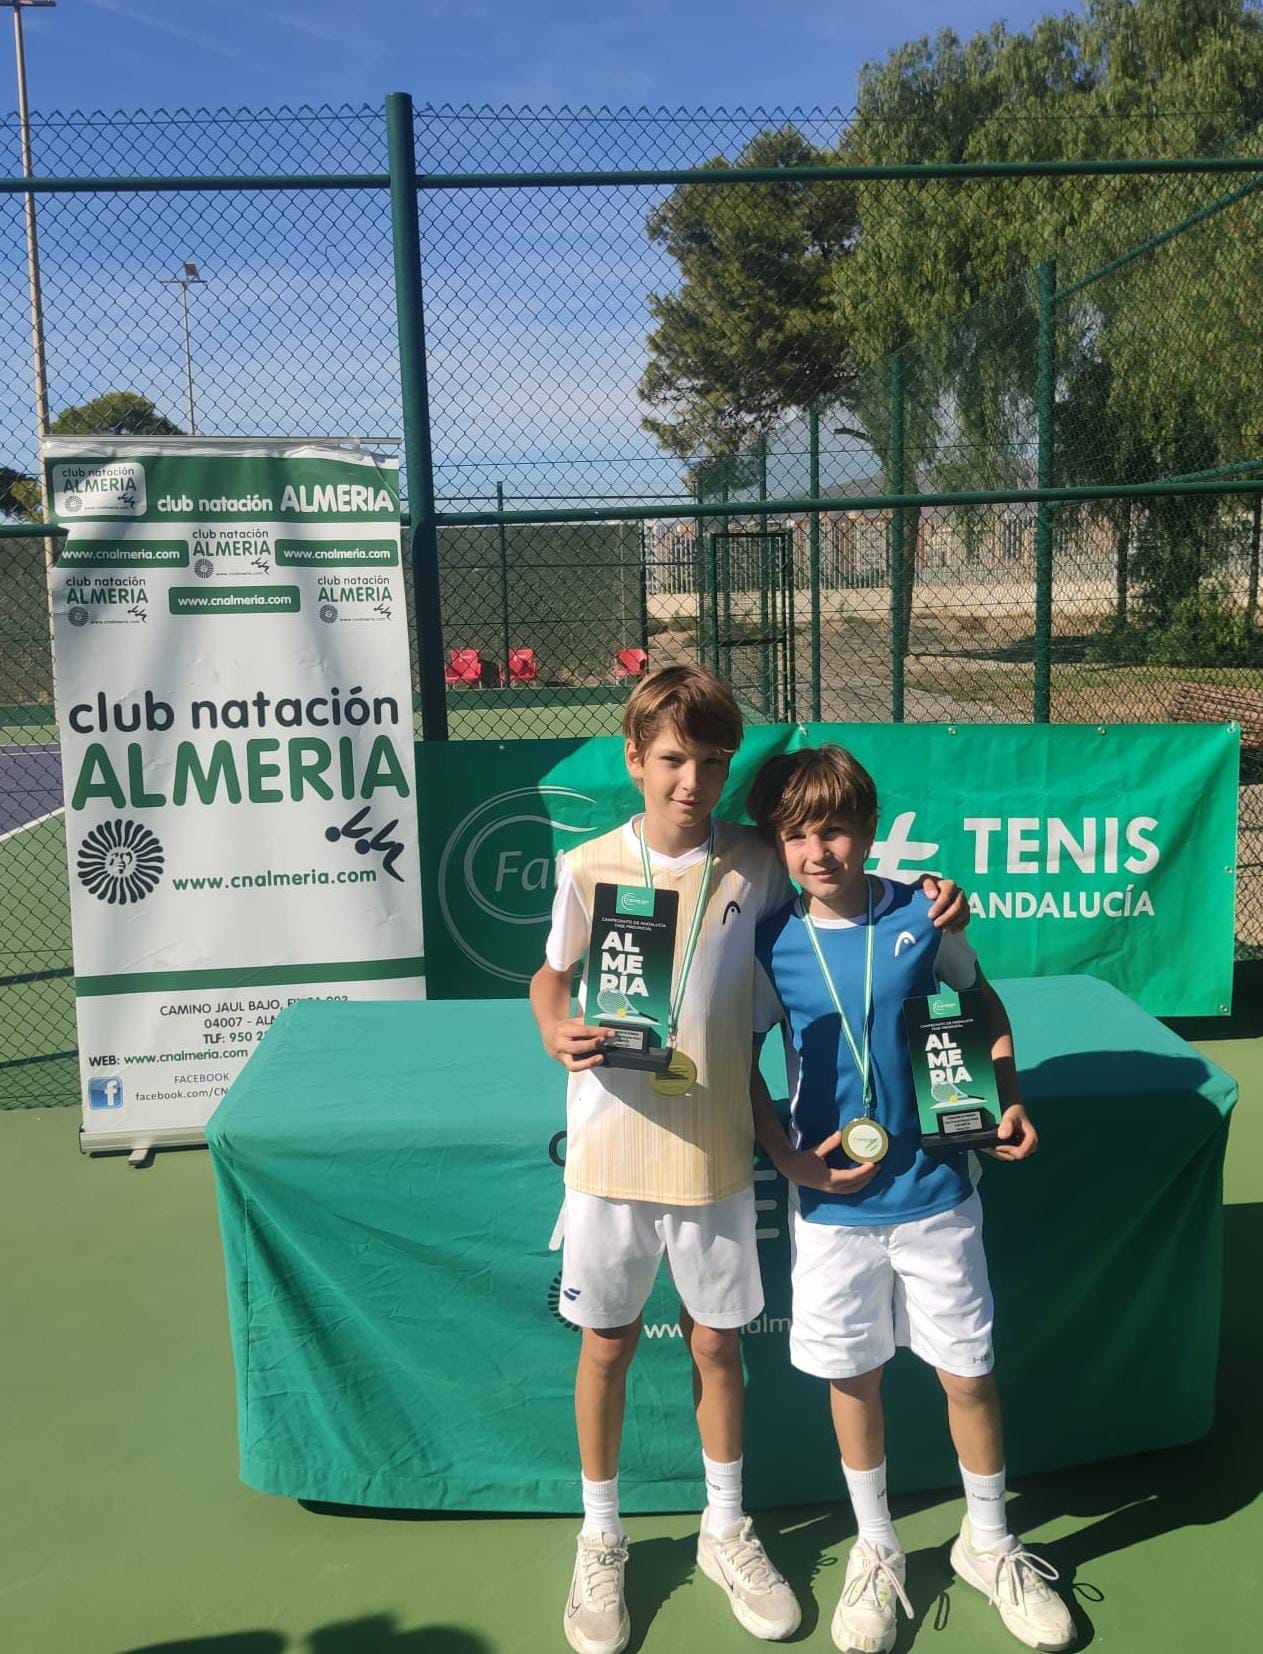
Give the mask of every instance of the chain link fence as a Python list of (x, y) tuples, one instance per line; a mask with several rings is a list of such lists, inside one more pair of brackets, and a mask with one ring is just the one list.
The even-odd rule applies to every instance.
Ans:
[[(1017, 116), (936, 160), (1068, 158), (1085, 173), (843, 176), (822, 169), (923, 161), (915, 132), (858, 125), (840, 112), (519, 112), (429, 109), (415, 113), (428, 384), (448, 728), (452, 738), (493, 740), (613, 732), (630, 684), (653, 666), (697, 659), (729, 676), (751, 718), (956, 721), (1240, 719), (1248, 735), (1241, 796), (1239, 952), (1263, 954), (1263, 660), (1258, 611), (1260, 494), (1211, 491), (1263, 474), (1263, 422), (1257, 412), (1260, 173), (1092, 171), (1097, 158), (1258, 154), (1258, 134), (1201, 112), (1144, 112), (1057, 130)], [(385, 122), (376, 108), (255, 113), (52, 116), (31, 121), (37, 176), (187, 179), (178, 190), (42, 193), (37, 197), (50, 403), (55, 430), (356, 437), (397, 445), (404, 434)], [(22, 196), (0, 194), (0, 532), (8, 598), (0, 613), (0, 855), (8, 920), (0, 950), (0, 1099), (6, 1107), (73, 1101), (77, 1093), (64, 845), (41, 540), (3, 538), (3, 524), (39, 516)], [(198, 188), (199, 177), (275, 174), (276, 189)], [(290, 187), (298, 176), (374, 175), (362, 188)], [(1023, 497), (1046, 488), (1128, 492), (1053, 501)]]

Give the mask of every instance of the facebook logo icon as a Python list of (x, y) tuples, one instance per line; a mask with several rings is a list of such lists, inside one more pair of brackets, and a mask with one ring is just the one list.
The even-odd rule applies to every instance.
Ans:
[(88, 1105), (91, 1110), (118, 1110), (124, 1105), (122, 1081), (116, 1076), (92, 1077), (88, 1084)]

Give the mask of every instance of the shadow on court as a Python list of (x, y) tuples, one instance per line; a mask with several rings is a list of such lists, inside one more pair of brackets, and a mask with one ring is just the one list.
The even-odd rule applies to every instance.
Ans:
[(406, 1630), (399, 1627), (393, 1615), (381, 1614), (340, 1622), (323, 1627), (294, 1642), (275, 1632), (248, 1632), (151, 1644), (124, 1650), (121, 1654), (285, 1654), (408, 1654), (493, 1654), (490, 1645), (480, 1636), (456, 1627), (443, 1625), (427, 1626)]

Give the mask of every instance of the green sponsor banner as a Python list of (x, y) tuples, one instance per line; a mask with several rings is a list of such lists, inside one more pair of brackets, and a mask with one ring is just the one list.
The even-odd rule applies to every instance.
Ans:
[(398, 547), (394, 541), (343, 537), (335, 540), (289, 539), (278, 537), (275, 544), (276, 563), (283, 567), (321, 567), (395, 566), (398, 562)]
[(206, 615), (220, 613), (242, 614), (251, 613), (297, 613), (302, 605), (298, 586), (279, 586), (255, 587), (222, 585), (213, 588), (175, 587), (168, 592), (170, 614), (175, 615)]
[[(50, 577), (84, 1136), (106, 1147), (199, 1139), (207, 1115), (278, 1011), (295, 999), (410, 998), (424, 991), (406, 600), (398, 552), (398, 461), (313, 442), (49, 436), (43, 445), (47, 489), (68, 542)], [(279, 562), (277, 542), (351, 553), (386, 547), (378, 566), (352, 570)]]
[(57, 569), (68, 569), (76, 567), (187, 567), (189, 563), (189, 545), (185, 539), (83, 539), (66, 541), (56, 562)]
[[(397, 471), (276, 442), (219, 454), (147, 451), (144, 438), (135, 439), (135, 456), (122, 457), (116, 444), (101, 443), (99, 454), (91, 436), (76, 440), (77, 454), (71, 458), (52, 457), (47, 467), (55, 519), (67, 524), (104, 518), (154, 522), (168, 521), (225, 523), (234, 521), (337, 522), (345, 526), (347, 519), (397, 524), (399, 511)], [(278, 474), (278, 459), (284, 460), (284, 475)]]
[[(833, 741), (853, 751), (877, 780), (882, 815), (869, 867), (882, 877), (944, 872), (969, 890), (973, 918), (968, 934), (990, 976), (1089, 974), (1114, 984), (1155, 1015), (1225, 1014), (1231, 1001), (1239, 732), (1226, 725), (862, 725), (758, 726), (748, 731), (717, 813), (744, 821), (743, 801), (758, 766), (771, 754)], [(521, 994), (543, 957), (558, 851), (614, 826), (641, 806), (626, 772), (621, 739), (604, 737), (569, 741), (420, 744), (417, 750), (427, 922), (428, 992), (441, 997), (497, 997)]]

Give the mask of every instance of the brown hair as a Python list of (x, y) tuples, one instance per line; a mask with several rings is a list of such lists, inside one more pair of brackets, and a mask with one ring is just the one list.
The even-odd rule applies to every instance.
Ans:
[(834, 820), (853, 822), (864, 834), (875, 830), (878, 814), (876, 785), (868, 772), (851, 753), (836, 745), (825, 746), (774, 756), (761, 767), (749, 791), (745, 807), (763, 836), (775, 845), (783, 832), (792, 832)]
[(711, 673), (689, 664), (660, 669), (644, 678), (634, 690), (626, 706), (621, 729), (626, 739), (642, 754), (662, 729), (671, 727), (685, 740), (733, 754), (740, 747), (743, 731), (742, 716), (729, 687)]

